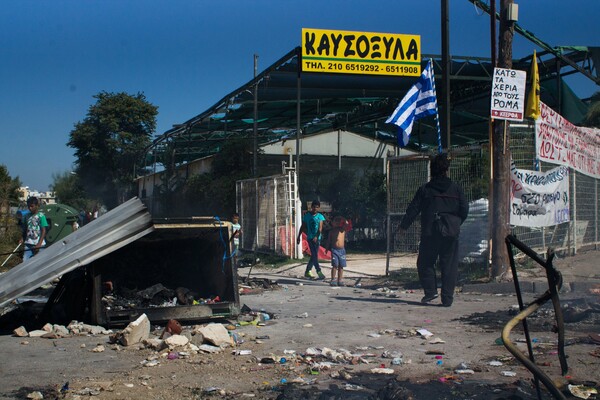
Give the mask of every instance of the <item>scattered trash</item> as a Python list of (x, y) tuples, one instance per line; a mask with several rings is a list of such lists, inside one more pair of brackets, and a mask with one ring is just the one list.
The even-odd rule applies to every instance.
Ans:
[(381, 335), (377, 333), (372, 333), (368, 334), (368, 336), (373, 338), (377, 338), (381, 337)]
[(442, 344), (446, 343), (445, 341), (438, 337), (434, 338), (429, 341), (429, 344)]
[(599, 394), (596, 388), (584, 386), (585, 385), (573, 385), (569, 384), (568, 387), (569, 390), (572, 395), (578, 398), (584, 399), (588, 399), (593, 395)]
[(160, 363), (161, 362), (155, 359), (154, 359), (152, 360), (144, 360), (140, 363), (144, 366), (147, 367), (151, 367), (158, 366)]
[(305, 312), (301, 314), (296, 316), (296, 318), (308, 318), (308, 314), (309, 313)]
[(199, 346), (198, 345), (199, 350), (200, 350), (206, 353), (218, 353), (222, 351), (222, 348), (218, 346), (215, 346), (207, 344), (203, 344)]
[(492, 366), (502, 366), (503, 364), (502, 362), (498, 361), (493, 361), (489, 362), (489, 365)]
[(353, 384), (346, 383), (343, 387), (345, 390), (350, 391), (359, 391), (365, 389), (362, 386)]
[(512, 371), (502, 371), (499, 373), (503, 376), (509, 377), (513, 377), (516, 376), (516, 373)]
[(395, 371), (393, 369), (389, 368), (374, 368), (370, 370), (372, 372), (370, 373), (381, 374), (394, 374)]
[(388, 351), (384, 351), (381, 355), (382, 358), (402, 358), (403, 356), (403, 354), (399, 351), (394, 351), (392, 352)]
[(474, 374), (474, 370), (470, 369), (459, 369), (455, 370), (455, 373), (463, 375), (468, 374)]
[(250, 355), (252, 354), (252, 350), (246, 349), (248, 350), (237, 350), (233, 352), (236, 355)]
[(432, 333), (426, 329), (418, 329), (417, 332), (420, 335), (426, 339), (427, 339), (432, 336), (433, 336), (433, 333)]

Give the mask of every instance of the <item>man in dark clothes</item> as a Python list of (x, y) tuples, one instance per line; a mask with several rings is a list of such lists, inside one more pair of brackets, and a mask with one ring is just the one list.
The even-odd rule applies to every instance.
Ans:
[(420, 302), (427, 304), (438, 297), (435, 267), (438, 256), (441, 273), (441, 295), (442, 305), (448, 307), (452, 305), (454, 292), (458, 273), (458, 249), (460, 226), (468, 216), (469, 207), (461, 187), (452, 181), (447, 175), (450, 162), (445, 154), (439, 154), (431, 162), (431, 180), (419, 188), (407, 209), (404, 217), (401, 222), (399, 232), (403, 235), (420, 213), (421, 215), (421, 234), (417, 264), (419, 279), (424, 291), (424, 296)]

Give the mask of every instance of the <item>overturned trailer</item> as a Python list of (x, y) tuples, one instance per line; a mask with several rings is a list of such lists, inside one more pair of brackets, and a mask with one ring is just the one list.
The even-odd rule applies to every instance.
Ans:
[(231, 223), (216, 221), (212, 218), (191, 218), (187, 219), (168, 219), (154, 221), (155, 231), (89, 264), (90, 274), (93, 280), (90, 312), (92, 320), (98, 324), (110, 326), (131, 322), (144, 312), (152, 322), (164, 322), (174, 318), (182, 322), (233, 316), (239, 314), (239, 297), (236, 272), (230, 252)]
[[(239, 313), (239, 298), (237, 276), (231, 257), (231, 243), (232, 229), (230, 223), (205, 217), (153, 220), (140, 199), (134, 198), (62, 239), (37, 255), (0, 276), (0, 305), (5, 305), (60, 277), (59, 281), (36, 321), (31, 321), (31, 325), (42, 325), (47, 322), (68, 324), (72, 319), (110, 326), (126, 324), (145, 312), (154, 324), (176, 318), (181, 321), (196, 321), (235, 316)], [(159, 301), (148, 293), (160, 294), (161, 298), (170, 297), (169, 301)], [(133, 300), (142, 296), (142, 302)]]

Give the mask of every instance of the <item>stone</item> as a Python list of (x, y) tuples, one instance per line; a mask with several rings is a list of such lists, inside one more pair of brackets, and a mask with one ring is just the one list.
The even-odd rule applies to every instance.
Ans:
[(29, 335), (25, 327), (23, 326), (21, 326), (13, 330), (13, 332), (14, 336), (21, 337), (26, 337)]
[(209, 342), (216, 346), (233, 346), (233, 342), (227, 330), (223, 324), (215, 323), (211, 323), (204, 326), (197, 327), (196, 332), (202, 334), (205, 342)]
[(207, 353), (218, 353), (224, 350), (220, 347), (207, 344), (203, 344), (203, 345), (198, 346), (198, 350)]
[(156, 338), (150, 338), (143, 341), (143, 344), (147, 347), (156, 351), (160, 351), (166, 348), (168, 346), (167, 345), (164, 340), (163, 340)]
[(202, 345), (204, 342), (204, 336), (199, 332), (194, 332), (192, 336), (190, 338), (190, 342), (198, 346)]
[(179, 347), (187, 345), (189, 343), (189, 339), (187, 337), (180, 335), (173, 335), (166, 339), (165, 338), (165, 343), (171, 348)]
[(53, 327), (53, 331), (51, 331), (57, 335), (57, 336), (62, 337), (68, 337), (70, 336), (70, 332), (69, 331), (65, 326), (61, 325), (54, 325)]
[(124, 346), (129, 346), (133, 344), (142, 342), (144, 340), (149, 338), (151, 325), (149, 320), (146, 314), (144, 313), (137, 319), (129, 324), (123, 331), (119, 341)]
[(44, 330), (36, 330), (29, 332), (29, 337), (41, 337), (47, 334), (48, 334), (48, 332)]
[(93, 335), (108, 334), (112, 332), (101, 326), (96, 325), (82, 324), (81, 329), (82, 332), (85, 332)]

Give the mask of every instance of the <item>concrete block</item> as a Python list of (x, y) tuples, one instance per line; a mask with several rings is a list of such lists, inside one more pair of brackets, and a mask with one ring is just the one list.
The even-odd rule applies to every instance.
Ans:
[(19, 328), (14, 329), (13, 334), (18, 337), (26, 337), (29, 335), (25, 327), (23, 326), (17, 327)]
[(120, 339), (121, 344), (125, 346), (129, 346), (136, 343), (139, 343), (144, 340), (149, 338), (150, 332), (150, 322), (146, 314), (142, 314), (139, 318), (132, 322), (123, 330), (122, 335)]
[(189, 343), (189, 339), (186, 337), (182, 335), (173, 335), (165, 339), (165, 343), (171, 348), (179, 347), (187, 345)]
[(205, 342), (209, 342), (216, 346), (233, 346), (233, 342), (227, 330), (223, 324), (215, 323), (210, 323), (210, 324), (196, 328), (196, 332), (202, 334)]

